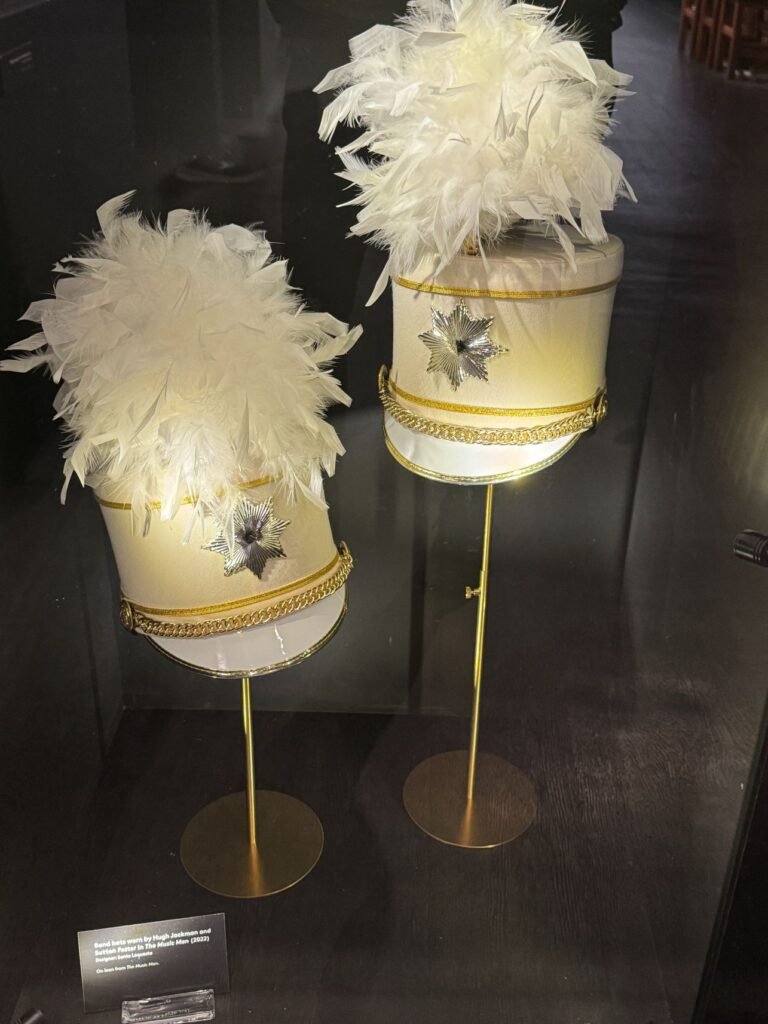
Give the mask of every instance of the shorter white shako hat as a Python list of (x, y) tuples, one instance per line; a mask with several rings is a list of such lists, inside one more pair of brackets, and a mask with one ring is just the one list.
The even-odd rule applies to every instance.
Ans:
[[(323, 415), (330, 403), (350, 401), (328, 369), (333, 360), (349, 350), (361, 333), (327, 315), (307, 311), (288, 282), (286, 262), (274, 259), (263, 232), (232, 225), (213, 229), (202, 215), (184, 209), (170, 212), (164, 225), (147, 223), (139, 214), (125, 212), (130, 193), (109, 201), (97, 211), (101, 232), (80, 254), (58, 263), (54, 297), (33, 303), (24, 318), (40, 324), (40, 332), (11, 347), (26, 354), (0, 364), (3, 370), (23, 371), (44, 365), (60, 385), (54, 405), (72, 440), (65, 453), (65, 490), (73, 474), (95, 490), (117, 563), (122, 591), (120, 618), (128, 628), (158, 638), (202, 638), (271, 622), (325, 601), (343, 589), (353, 563), (347, 548), (334, 543), (322, 486), (323, 473), (332, 474), (343, 446)], [(306, 646), (320, 640), (335, 624), (314, 616)], [(326, 602), (338, 619), (340, 602)]]
[(131, 504), (107, 498), (103, 491), (96, 495), (105, 520), (122, 583), (121, 620), (127, 628), (162, 638), (198, 638), (266, 624), (320, 602), (344, 586), (353, 563), (345, 544), (335, 545), (327, 509), (298, 492), (289, 500), (276, 483), (268, 478), (243, 483), (234, 510), (234, 544), (230, 550), (223, 528), (209, 515), (198, 537), (193, 500), (185, 501), (172, 519), (153, 523), (146, 535), (140, 537), (131, 526)]

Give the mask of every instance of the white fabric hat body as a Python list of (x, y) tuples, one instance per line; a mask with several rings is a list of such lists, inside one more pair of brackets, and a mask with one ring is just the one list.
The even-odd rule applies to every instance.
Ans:
[[(392, 372), (381, 374), (380, 391), (385, 407), (385, 434), (390, 452), (411, 470), (426, 477), (476, 485), (526, 475), (553, 463), (605, 414), (605, 362), (614, 295), (623, 264), (623, 244), (612, 235), (602, 244), (585, 243), (574, 231), (576, 268), (571, 267), (558, 241), (527, 229), (513, 234), (484, 260), (478, 255), (460, 255), (438, 274), (426, 260), (407, 278), (393, 278), (394, 342)], [(480, 359), (472, 354), (456, 378), (456, 330), (480, 342)]]
[[(156, 510), (149, 512), (149, 530), (135, 529), (131, 507), (112, 492), (97, 494), (116, 560), (122, 590), (121, 617), (125, 626), (153, 636), (189, 639), (225, 633), (272, 622), (317, 603), (343, 587), (353, 564), (345, 546), (335, 547), (327, 509), (299, 494), (291, 501), (271, 479), (245, 484), (242, 491), (246, 511), (257, 510), (256, 520), (277, 523), (279, 551), (265, 560), (260, 577), (246, 566), (227, 575), (232, 556), (226, 544), (214, 544), (221, 534), (213, 517), (207, 516), (203, 530), (191, 502), (183, 503), (173, 519), (161, 520)], [(233, 551), (236, 557), (250, 538), (245, 530), (235, 534)]]

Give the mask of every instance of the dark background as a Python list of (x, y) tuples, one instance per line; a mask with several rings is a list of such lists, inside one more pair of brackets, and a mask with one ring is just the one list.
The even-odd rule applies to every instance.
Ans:
[[(400, 788), (409, 769), (427, 754), (465, 744), (474, 620), (463, 586), (476, 580), (482, 524), (483, 491), (430, 483), (403, 472), (384, 451), (374, 375), (391, 350), (389, 297), (364, 308), (383, 257), (345, 234), (350, 221), (332, 151), (314, 135), (323, 101), (310, 90), (328, 68), (344, 62), (348, 37), (392, 13), (393, 2), (138, 0), (0, 2), (0, 328), (9, 342), (26, 332), (15, 318), (50, 287), (50, 265), (95, 228), (94, 210), (104, 199), (136, 186), (136, 206), (157, 214), (182, 205), (207, 208), (213, 223), (261, 221), (312, 305), (364, 325), (365, 333), (341, 371), (355, 406), (334, 419), (349, 451), (328, 488), (335, 534), (356, 554), (347, 621), (334, 642), (304, 665), (253, 683), (261, 781), (306, 799), (324, 820), (327, 850), (311, 877), (289, 894), (249, 903), (222, 900), (194, 887), (177, 860), (178, 839), (187, 820), (208, 800), (242, 786), (236, 683), (193, 676), (121, 631), (116, 616), (117, 580), (98, 511), (89, 493), (75, 491), (60, 509), (60, 441), (50, 421), (52, 386), (44, 380), (0, 375), (0, 505), (2, 680), (0, 691), (0, 813), (2, 817), (0, 1016), (38, 1004), (55, 1020), (79, 1020), (76, 930), (225, 909), (230, 927), (232, 990), (221, 1017), (307, 1021), (513, 1021), (518, 1024), (642, 1024), (690, 1020), (724, 894), (730, 891), (744, 794), (756, 769), (765, 696), (768, 577), (732, 559), (731, 539), (744, 525), (768, 530), (765, 327), (767, 91), (752, 80), (731, 82), (677, 56), (675, 2), (630, 2), (613, 43), (616, 66), (634, 74), (637, 95), (619, 106), (614, 141), (641, 202), (621, 205), (607, 220), (626, 245), (625, 276), (617, 296), (609, 361), (610, 418), (557, 465), (537, 476), (498, 488), (491, 572), (482, 745), (523, 767), (538, 787), (540, 821), (522, 840), (492, 854), (447, 850), (416, 832), (401, 811)], [(763, 1020), (765, 958), (748, 944), (731, 955), (722, 1020)], [(190, 158), (225, 153), (249, 170), (246, 184), (185, 180)], [(764, 859), (756, 839), (743, 876), (759, 881)], [(728, 983), (745, 1005), (728, 1004)], [(29, 52), (22, 66), (2, 56)]]

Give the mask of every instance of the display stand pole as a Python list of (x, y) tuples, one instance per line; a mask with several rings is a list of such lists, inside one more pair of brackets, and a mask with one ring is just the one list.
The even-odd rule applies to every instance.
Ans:
[(478, 599), (474, 660), (473, 693), (469, 750), (438, 754), (420, 763), (409, 775), (404, 788), (403, 797), (406, 809), (415, 823), (430, 836), (448, 844), (468, 848), (487, 848), (501, 845), (519, 836), (533, 823), (536, 813), (536, 798), (532, 783), (523, 773), (502, 758), (477, 751), (481, 705), (482, 675), (494, 492), (494, 484), (488, 484), (486, 490), (484, 530), (479, 585), (475, 588), (465, 587), (465, 597)]
[(189, 875), (204, 888), (222, 895), (243, 898), (261, 897), (282, 891), (296, 884), (310, 872), (320, 857), (323, 847), (323, 831), (320, 821), (311, 809), (301, 801), (284, 793), (256, 789), (253, 741), (250, 677), (242, 677), (242, 710), (246, 764), (246, 791), (223, 797), (204, 807), (188, 824), (181, 841), (181, 859)]
[(256, 826), (256, 796), (255, 773), (250, 685), (250, 680), (247, 676), (241, 680), (242, 692), (242, 706), (245, 743), (246, 767), (246, 790), (248, 809), (249, 841), (255, 851), (257, 847)]
[(473, 698), (467, 781), (467, 800), (471, 801), (474, 795), (481, 696), (483, 656), (487, 599), (487, 583), (488, 579), (494, 491), (493, 485), (489, 484), (486, 489), (485, 515), (480, 580), (477, 588), (465, 587), (465, 596), (468, 600), (475, 596), (478, 600), (478, 607), (474, 659)]

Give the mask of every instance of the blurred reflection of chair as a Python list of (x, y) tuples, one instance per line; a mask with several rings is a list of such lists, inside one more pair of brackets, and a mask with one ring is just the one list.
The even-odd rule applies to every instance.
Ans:
[(717, 26), (724, 0), (698, 0), (700, 11), (696, 34), (693, 41), (693, 55), (696, 60), (711, 66), (713, 61)]
[[(678, 37), (678, 50), (684, 51), (687, 44), (689, 32), (693, 42), (696, 38), (698, 22), (701, 11), (701, 5), (699, 0), (681, 0)], [(692, 41), (691, 50), (693, 53), (694, 46)]]
[(682, 0), (680, 12), (678, 40), (678, 48), (684, 51), (690, 33), (689, 55), (698, 61), (711, 65), (713, 61), (718, 23), (724, 0)]
[(736, 71), (768, 64), (768, 0), (721, 0), (720, 9), (714, 37), (711, 65), (718, 70), (724, 65), (728, 78), (733, 78)]

